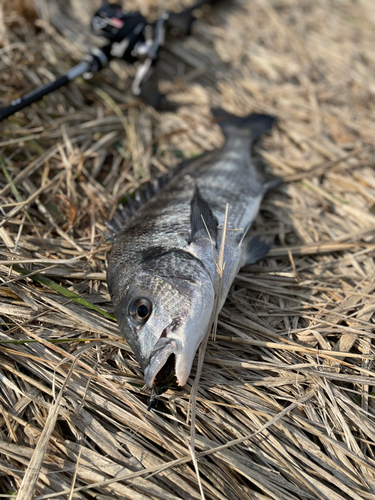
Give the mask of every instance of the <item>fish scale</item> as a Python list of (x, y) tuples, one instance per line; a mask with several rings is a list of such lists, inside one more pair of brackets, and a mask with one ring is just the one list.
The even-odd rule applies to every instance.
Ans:
[(173, 379), (180, 385), (184, 385), (190, 373), (195, 353), (208, 328), (214, 304), (215, 269), (223, 231), (217, 228), (223, 225), (226, 204), (229, 204), (228, 228), (237, 230), (227, 232), (224, 253), (225, 267), (222, 283), (222, 306), (235, 276), (241, 266), (254, 262), (266, 254), (270, 246), (251, 236), (250, 227), (256, 216), (265, 193), (278, 182), (274, 179), (269, 180), (252, 165), (250, 154), (252, 142), (271, 127), (274, 119), (267, 115), (254, 114), (242, 118), (218, 110), (215, 114), (227, 138), (222, 149), (207, 153), (183, 165), (169, 182), (124, 223), (122, 230), (115, 237), (107, 271), (107, 280), (120, 330), (134, 352), (145, 374), (145, 381), (149, 387), (163, 387)]

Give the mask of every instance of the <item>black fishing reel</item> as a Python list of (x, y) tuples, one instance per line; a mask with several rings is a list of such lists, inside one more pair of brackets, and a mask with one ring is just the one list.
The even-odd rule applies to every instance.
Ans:
[(210, 1), (203, 1), (179, 13), (165, 13), (154, 23), (150, 23), (138, 12), (125, 13), (120, 5), (107, 3), (101, 6), (92, 18), (91, 27), (94, 34), (109, 40), (108, 44), (102, 49), (108, 60), (115, 58), (121, 59), (130, 64), (138, 62), (142, 63), (138, 69), (132, 87), (133, 95), (141, 95), (143, 85), (153, 73), (159, 56), (160, 50), (164, 43), (166, 30), (185, 36), (189, 35), (193, 24), (196, 19), (192, 14), (195, 9)]
[(164, 40), (165, 29), (164, 25), (165, 21), (164, 17), (158, 20), (154, 25), (148, 24), (145, 18), (139, 12), (124, 13), (120, 5), (114, 4), (104, 4), (100, 8), (94, 15), (91, 22), (91, 26), (93, 33), (110, 41), (102, 49), (107, 59), (107, 64), (112, 58), (121, 59), (130, 64), (141, 62), (136, 74), (132, 87), (132, 91), (134, 95), (140, 95), (142, 86), (150, 77), (153, 73), (156, 62), (159, 56), (159, 52)]
[(142, 41), (143, 37), (142, 35), (144, 28), (147, 23), (145, 18), (139, 12), (124, 13), (120, 5), (116, 4), (108, 3), (102, 5), (95, 13), (91, 21), (91, 28), (94, 34), (106, 38), (112, 42), (119, 43), (134, 37), (136, 42)]
[(101, 48), (97, 47), (84, 57), (82, 61), (65, 74), (54, 81), (40, 87), (23, 96), (16, 99), (7, 107), (0, 109), (0, 121), (65, 85), (79, 76), (87, 79), (108, 65), (112, 59), (120, 59), (129, 64), (139, 63), (131, 89), (134, 95), (142, 97), (149, 104), (156, 108), (160, 108), (164, 97), (156, 88), (145, 88), (145, 84), (153, 74), (167, 31), (184, 36), (189, 35), (195, 18), (192, 11), (206, 4), (212, 4), (217, 0), (202, 0), (179, 13), (171, 13), (165, 12), (155, 23), (150, 23), (138, 12), (125, 13), (119, 4), (104, 3), (93, 16), (91, 23), (91, 27), (94, 34), (109, 41)]

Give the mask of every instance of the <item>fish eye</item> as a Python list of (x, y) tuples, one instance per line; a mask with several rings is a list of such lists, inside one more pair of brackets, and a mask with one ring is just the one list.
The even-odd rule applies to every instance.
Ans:
[(150, 301), (146, 298), (136, 298), (131, 304), (129, 308), (129, 313), (132, 320), (139, 324), (144, 324), (149, 317), (152, 311), (152, 306)]

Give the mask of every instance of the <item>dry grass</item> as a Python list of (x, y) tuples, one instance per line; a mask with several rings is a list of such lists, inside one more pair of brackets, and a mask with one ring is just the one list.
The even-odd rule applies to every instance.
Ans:
[[(33, 498), (200, 499), (198, 483), (189, 452), (190, 426), (186, 421), (193, 378), (183, 390), (170, 390), (160, 398), (159, 409), (148, 413), (141, 371), (111, 318), (113, 312), (105, 282), (105, 265), (109, 244), (103, 235), (105, 219), (113, 214), (119, 201), (144, 181), (168, 170), (181, 159), (221, 145), (223, 139), (217, 126), (211, 125), (209, 107), (220, 105), (240, 115), (253, 110), (277, 115), (278, 127), (254, 147), (256, 156), (287, 181), (264, 201), (256, 230), (277, 239), (269, 258), (239, 273), (219, 320), (216, 341), (209, 342), (196, 402), (196, 453), (205, 498), (219, 500), (375, 499), (374, 311), (375, 147), (375, 5), (372, 0), (303, 0), (248, 0), (220, 4), (198, 22), (194, 38), (169, 42), (158, 67), (160, 86), (177, 106), (175, 112), (158, 113), (134, 99), (127, 91), (135, 69), (116, 63), (89, 82), (77, 81), (0, 125), (0, 260), (0, 491), (9, 498), (23, 488), (18, 500)], [(79, 23), (88, 24), (94, 2), (79, 0), (61, 2), (37, 0), (37, 14), (30, 0), (4, 1), (0, 16), (0, 105), (65, 71), (79, 60), (89, 43)], [(131, 3), (154, 16), (159, 11), (150, 0)], [(69, 12), (76, 21), (67, 23)], [(182, 4), (171, 0), (170, 8)]]

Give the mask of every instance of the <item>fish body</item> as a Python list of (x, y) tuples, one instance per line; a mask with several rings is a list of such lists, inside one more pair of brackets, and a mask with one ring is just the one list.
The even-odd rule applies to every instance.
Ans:
[(255, 262), (267, 254), (270, 246), (251, 236), (249, 230), (258, 212), (263, 196), (277, 182), (264, 180), (252, 163), (250, 154), (252, 142), (273, 125), (274, 117), (255, 114), (241, 118), (219, 110), (215, 113), (226, 136), (226, 141), (222, 149), (207, 153), (185, 165), (173, 179), (127, 221), (114, 240), (107, 271), (107, 280), (120, 330), (132, 349), (145, 374), (145, 382), (150, 387), (161, 386), (174, 380), (181, 386), (185, 385), (190, 373), (195, 354), (206, 333), (214, 307), (214, 285), (226, 205), (229, 204), (224, 254), (225, 267), (223, 272), (220, 309), (223, 304), (238, 270), (244, 265)]

